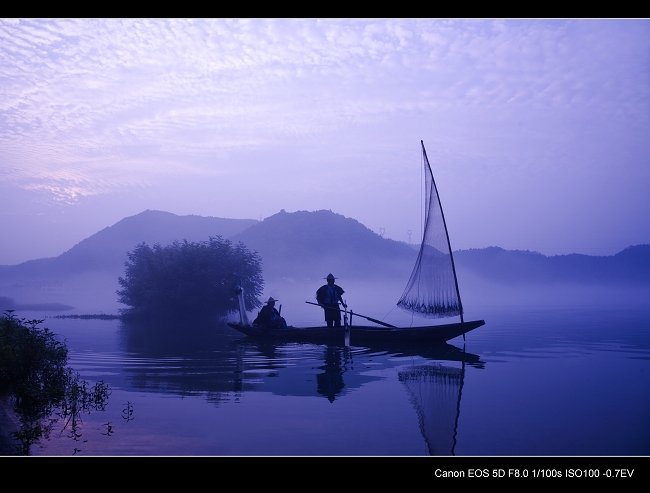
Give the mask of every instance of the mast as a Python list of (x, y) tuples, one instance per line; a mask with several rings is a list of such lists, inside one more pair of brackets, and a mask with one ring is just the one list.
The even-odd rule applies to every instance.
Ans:
[(459, 306), (460, 317), (461, 323), (464, 323), (463, 310), (459, 290), (453, 255), (448, 232), (440, 199), (435, 182), (426, 152), (422, 139), (421, 141), (422, 149), (426, 164), (428, 168), (436, 194), (442, 218), (443, 225), (444, 227), (451, 260), (452, 269)]

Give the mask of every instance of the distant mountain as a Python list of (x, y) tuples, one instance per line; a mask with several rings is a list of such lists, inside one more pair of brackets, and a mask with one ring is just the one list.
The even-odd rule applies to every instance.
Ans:
[(492, 281), (507, 283), (533, 282), (535, 283), (548, 282), (606, 283), (619, 282), (650, 283), (650, 245), (631, 246), (612, 256), (592, 256), (578, 254), (547, 256), (537, 252), (523, 251), (509, 251), (498, 247), (464, 250), (454, 252), (454, 258), (457, 264)]
[(13, 266), (0, 266), (0, 275), (29, 278), (36, 276), (65, 276), (89, 271), (122, 272), (127, 258), (126, 252), (133, 250), (136, 245), (143, 242), (152, 245), (156, 243), (163, 245), (171, 244), (175, 240), (201, 241), (217, 235), (227, 238), (259, 222), (251, 219), (229, 219), (191, 215), (180, 216), (167, 212), (152, 210), (147, 210), (139, 214), (125, 218), (83, 240), (64, 253), (57, 257), (32, 260)]
[[(11, 266), (0, 266), (0, 295), (14, 298), (22, 303), (42, 303), (57, 302), (79, 306), (110, 299), (116, 304), (117, 277), (123, 275), (126, 253), (141, 243), (167, 245), (175, 240), (202, 241), (217, 235), (243, 244), (261, 255), (264, 279), (322, 280), (329, 272), (348, 281), (353, 279), (375, 281), (388, 280), (406, 283), (418, 253), (412, 246), (381, 237), (357, 221), (327, 210), (288, 212), (284, 210), (262, 221), (193, 216), (180, 216), (160, 211), (147, 211), (124, 219), (82, 241), (58, 257), (38, 259)], [(615, 255), (599, 257), (575, 254), (548, 257), (536, 252), (506, 250), (496, 247), (455, 251), (454, 256), (461, 281), (463, 272), (470, 272), (491, 281), (507, 284), (575, 282), (588, 284), (635, 283), (650, 284), (650, 245), (631, 246)]]
[(418, 253), (404, 243), (383, 238), (354, 219), (326, 210), (312, 212), (300, 211), (288, 213), (283, 210), (280, 213), (273, 215), (230, 238), (234, 242), (240, 241), (250, 249), (257, 251), (262, 256), (264, 275), (272, 277), (288, 277), (317, 279), (324, 278), (331, 272), (336, 276), (374, 278), (398, 276), (408, 276)]

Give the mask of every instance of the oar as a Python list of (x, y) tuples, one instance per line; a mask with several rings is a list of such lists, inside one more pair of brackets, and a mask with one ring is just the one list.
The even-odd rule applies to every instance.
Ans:
[[(361, 315), (357, 313), (354, 313), (355, 316), (358, 316), (363, 318), (380, 325), (390, 328), (396, 328), (395, 326), (366, 316)], [(322, 308), (334, 310), (338, 310), (338, 308), (328, 307), (320, 304), (307, 301), (306, 302), (306, 303), (322, 307)]]

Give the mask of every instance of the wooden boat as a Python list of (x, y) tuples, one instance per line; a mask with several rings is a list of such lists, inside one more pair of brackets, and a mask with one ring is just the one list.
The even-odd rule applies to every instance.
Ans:
[(485, 324), (483, 320), (465, 322), (451, 246), (440, 200), (424, 145), (421, 140), (423, 162), (425, 170), (426, 202), (425, 206), (426, 214), (422, 242), (417, 260), (406, 288), (397, 304), (401, 308), (414, 314), (429, 318), (438, 318), (460, 316), (460, 322), (448, 324), (407, 327), (396, 327), (378, 320), (351, 312), (351, 316), (359, 316), (380, 326), (348, 326), (346, 310), (345, 325), (341, 327), (312, 327), (264, 328), (251, 325), (247, 320), (241, 288), (239, 293), (240, 305), (240, 323), (227, 323), (231, 327), (249, 336), (312, 342), (342, 342), (366, 343), (374, 341), (414, 341), (445, 342), (460, 336)]
[(413, 341), (444, 342), (464, 334), (485, 324), (483, 320), (477, 321), (438, 325), (402, 328), (378, 327), (373, 326), (323, 327), (296, 327), (290, 326), (286, 329), (278, 328), (264, 328), (238, 323), (227, 323), (231, 327), (248, 336), (316, 343), (323, 342), (343, 342), (348, 336), (351, 343), (367, 343), (375, 341)]

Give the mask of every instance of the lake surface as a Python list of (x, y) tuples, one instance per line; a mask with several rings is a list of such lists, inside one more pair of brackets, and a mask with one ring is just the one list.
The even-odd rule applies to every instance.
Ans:
[(248, 339), (224, 325), (152, 327), (109, 321), (48, 318), (43, 325), (65, 338), (70, 350), (70, 363), (86, 380), (108, 382), (112, 392), (105, 411), (84, 415), (78, 440), (69, 437), (69, 430), (54, 429), (49, 439), (32, 448), (32, 455), (455, 455), (459, 456), (530, 455), (650, 455), (650, 305), (610, 306), (599, 304), (574, 306), (482, 306), (466, 319), (486, 319), (486, 325), (443, 346), (355, 346), (352, 330), (351, 347), (263, 342)]

